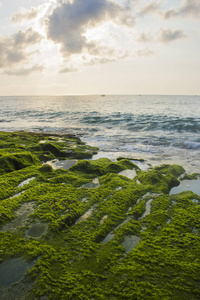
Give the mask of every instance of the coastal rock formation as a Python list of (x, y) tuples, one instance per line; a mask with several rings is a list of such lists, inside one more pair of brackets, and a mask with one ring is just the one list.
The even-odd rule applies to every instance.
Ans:
[[(139, 299), (200, 299), (200, 235), (200, 196), (188, 190), (177, 194), (170, 194), (171, 188), (179, 185), (181, 178), (197, 178), (198, 174), (188, 176), (180, 165), (164, 165), (153, 168), (148, 171), (142, 171), (130, 159), (120, 158), (116, 161), (105, 158), (85, 160), (97, 152), (97, 148), (86, 145), (74, 136), (61, 136), (23, 132), (15, 133), (0, 132), (0, 159), (1, 165), (0, 190), (0, 299), (7, 299), (64, 299), (74, 300), (83, 299)], [(53, 159), (63, 160), (80, 159), (67, 169), (53, 169), (47, 162)], [(10, 273), (4, 273), (7, 265), (12, 272), (19, 272), (20, 276), (6, 278)], [(126, 172), (119, 174), (124, 170), (136, 170), (133, 179), (125, 176)]]

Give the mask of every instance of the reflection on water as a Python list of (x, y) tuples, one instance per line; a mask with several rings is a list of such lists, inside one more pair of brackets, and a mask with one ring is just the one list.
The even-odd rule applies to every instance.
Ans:
[(17, 217), (12, 221), (7, 224), (6, 224), (2, 227), (0, 231), (15, 230), (16, 227), (24, 225), (22, 224), (27, 220), (28, 216), (34, 212), (34, 207), (33, 209), (34, 203), (32, 202), (28, 202), (30, 203), (24, 203), (16, 212)]
[(27, 184), (36, 178), (37, 177), (33, 177), (29, 178), (26, 180), (22, 182), (18, 185), (18, 188), (20, 188)]
[(108, 215), (105, 215), (105, 217), (104, 215), (100, 221), (100, 226), (108, 217)]
[(25, 272), (26, 274), (27, 270), (33, 266), (34, 262), (29, 263), (27, 262), (22, 258), (14, 258), (10, 260), (5, 262), (0, 265), (0, 290), (2, 286), (3, 287), (8, 287), (12, 284), (21, 280)]
[(151, 210), (151, 203), (153, 199), (151, 199), (147, 201), (146, 204), (145, 211), (141, 217), (140, 219), (144, 218), (145, 217), (150, 214)]
[(94, 206), (92, 207), (83, 215), (74, 223), (77, 224), (83, 221), (84, 221), (91, 216), (94, 209)]
[(194, 204), (198, 204), (199, 202), (199, 200), (197, 199), (191, 199), (191, 200)]
[(114, 229), (115, 231), (119, 229), (120, 227), (124, 225), (131, 220), (131, 216), (128, 216), (125, 220)]
[(135, 235), (131, 236), (127, 236), (125, 237), (123, 242), (122, 243), (123, 246), (126, 250), (126, 252), (129, 252), (137, 246), (140, 241), (140, 237), (139, 237)]
[(82, 204), (83, 203), (87, 203), (89, 200), (85, 197), (81, 199)]
[(145, 161), (135, 160), (131, 160), (132, 162), (138, 166), (140, 170), (145, 171), (149, 170), (151, 167), (151, 165)]
[(70, 167), (74, 165), (79, 161), (75, 159), (64, 160), (60, 160), (56, 159), (56, 160), (47, 161), (46, 163), (50, 165), (53, 169), (57, 169), (61, 168), (66, 170), (70, 168)]
[(92, 188), (96, 188), (100, 186), (99, 180), (100, 179), (97, 178), (93, 179), (93, 181), (82, 185), (81, 188), (90, 188), (88, 189)]
[(170, 218), (165, 222), (168, 224), (170, 224), (173, 218), (172, 217)]
[(6, 199), (11, 199), (19, 196), (23, 194), (26, 190), (23, 191), (12, 196)]
[(197, 234), (195, 235), (199, 235), (199, 229), (195, 227), (192, 229), (192, 233)]
[(185, 191), (191, 191), (195, 193), (200, 196), (200, 180), (185, 180), (181, 181), (179, 186), (173, 187), (170, 192), (170, 194), (175, 194)]
[(48, 227), (47, 224), (39, 223), (35, 224), (33, 224), (28, 231), (27, 234), (28, 237), (38, 238), (42, 236), (42, 234), (46, 233)]
[(111, 239), (116, 235), (112, 232), (108, 234), (102, 242), (102, 244), (105, 244), (111, 240)]
[(133, 179), (137, 174), (135, 170), (131, 170), (127, 169), (128, 170), (124, 170), (118, 173), (120, 175), (122, 175), (128, 177), (129, 179)]

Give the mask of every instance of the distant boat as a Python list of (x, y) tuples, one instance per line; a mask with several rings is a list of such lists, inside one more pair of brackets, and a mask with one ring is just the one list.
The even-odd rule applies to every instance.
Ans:
[(102, 94), (101, 97), (105, 97), (105, 94)]

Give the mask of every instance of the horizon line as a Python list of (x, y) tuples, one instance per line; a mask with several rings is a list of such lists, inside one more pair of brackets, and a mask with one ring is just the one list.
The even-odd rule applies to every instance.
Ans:
[(82, 96), (101, 96), (99, 97), (106, 96), (121, 96), (119, 95), (128, 96), (200, 96), (200, 94), (150, 94), (152, 93), (148, 94), (140, 93), (135, 94), (129, 93), (126, 94), (122, 93), (114, 94), (116, 93), (97, 93), (93, 94), (25, 94), (7, 95), (0, 95), (0, 97), (33, 97), (44, 96), (48, 97), (49, 96)]

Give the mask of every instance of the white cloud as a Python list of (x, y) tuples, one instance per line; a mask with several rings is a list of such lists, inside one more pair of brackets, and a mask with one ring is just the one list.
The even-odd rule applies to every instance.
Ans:
[(43, 37), (37, 32), (33, 31), (32, 28), (30, 28), (25, 31), (27, 32), (19, 31), (17, 34), (13, 35), (13, 37), (14, 45), (21, 48), (24, 47), (26, 47), (30, 45), (33, 45), (40, 42)]
[(26, 9), (22, 7), (22, 8), (19, 9), (17, 13), (13, 14), (11, 17), (11, 21), (14, 23), (20, 23), (25, 20), (31, 20), (35, 19), (38, 15), (39, 13), (39, 9), (35, 7), (33, 7), (30, 9)]
[(139, 36), (137, 40), (137, 41), (142, 43), (153, 42), (154, 40), (153, 36), (152, 35), (150, 30), (146, 31), (148, 32), (142, 31), (142, 32)]
[(177, 40), (184, 39), (186, 37), (185, 33), (181, 30), (162, 29), (161, 29), (157, 39), (159, 42), (168, 44), (169, 43)]
[(159, 2), (152, 1), (148, 3), (143, 7), (142, 7), (140, 11), (140, 15), (144, 15), (152, 13), (156, 13), (160, 11), (160, 2)]
[(69, 73), (78, 71), (78, 69), (77, 68), (72, 66), (68, 66), (68, 67), (61, 68), (59, 72), (60, 73)]
[(68, 57), (74, 54), (88, 53), (92, 55), (97, 55), (102, 56), (106, 50), (106, 46), (102, 47), (98, 40), (90, 38), (90, 41), (87, 37), (87, 32), (109, 21), (118, 24), (130, 27), (134, 25), (135, 20), (133, 16), (131, 6), (126, 3), (126, 5), (118, 4), (116, 2), (109, 0), (75, 0), (72, 2), (69, 1), (65, 2), (59, 1), (58, 5), (49, 17), (47, 29), (48, 35), (47, 33), (48, 39), (50, 39), (61, 46), (61, 51), (64, 57)]
[[(14, 68), (15, 68), (20, 64), (26, 62), (35, 52), (32, 51), (32, 47), (33, 47), (40, 42), (43, 37), (37, 32), (34, 31), (30, 28), (25, 31), (20, 31), (17, 33), (13, 35), (4, 37), (0, 36), (0, 68), (4, 69), (4, 70), (8, 75), (7, 69), (9, 69), (12, 67), (14, 73)], [(33, 67), (32, 71), (36, 69), (34, 68)]]
[(135, 52), (135, 55), (141, 57), (146, 57), (153, 56), (154, 55), (154, 51), (152, 49), (148, 48), (142, 48), (144, 49), (140, 49)]
[(15, 70), (15, 69), (3, 71), (5, 72), (3, 73), (11, 76), (26, 76), (32, 74), (34, 72), (41, 72), (44, 68), (44, 66), (40, 65), (35, 65), (29, 68), (20, 68)]
[(163, 17), (166, 19), (170, 19), (169, 18), (178, 16), (185, 17), (199, 18), (200, 16), (200, 1), (198, 0), (184, 0), (182, 3), (182, 5), (180, 7), (171, 9), (166, 11), (163, 13)]

